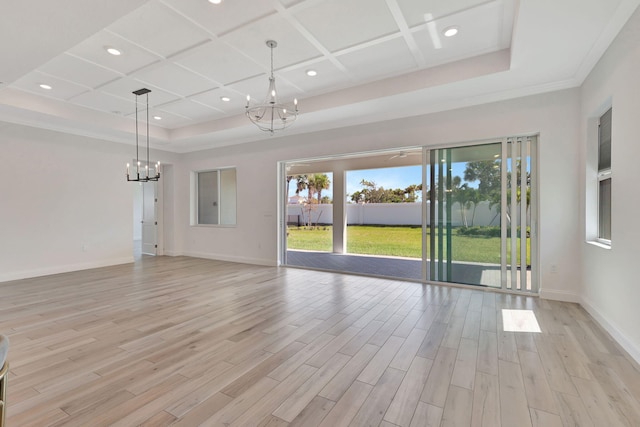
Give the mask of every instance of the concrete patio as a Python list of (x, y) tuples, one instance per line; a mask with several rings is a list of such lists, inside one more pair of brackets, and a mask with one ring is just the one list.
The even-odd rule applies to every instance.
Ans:
[[(288, 250), (286, 265), (332, 271), (345, 272), (383, 277), (388, 277), (422, 281), (422, 271), (421, 260), (414, 258), (388, 257), (356, 254), (341, 254), (325, 252), (294, 250)], [(452, 267), (452, 278), (447, 282), (493, 287), (500, 287), (500, 266), (493, 264), (453, 262)], [(527, 270), (527, 282), (531, 284), (531, 271)]]

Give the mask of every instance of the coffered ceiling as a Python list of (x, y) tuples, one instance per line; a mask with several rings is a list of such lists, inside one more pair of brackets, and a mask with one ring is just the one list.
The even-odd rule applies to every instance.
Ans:
[[(284, 132), (295, 134), (425, 113), (575, 86), (582, 81), (637, 6), (640, 0), (225, 0), (216, 5), (206, 0), (66, 0), (64, 10), (57, 10), (61, 3), (42, 0), (27, 2), (10, 1), (0, 18), (0, 53), (6, 66), (0, 67), (0, 120), (21, 123), (122, 142), (132, 142), (135, 98), (131, 91), (146, 87), (152, 90), (149, 97), (152, 126), (153, 144), (162, 149), (183, 152), (268, 138), (244, 117), (245, 95), (261, 99), (267, 91), (270, 53), (265, 41), (271, 38), (279, 43), (273, 54), (280, 100), (298, 98), (301, 113), (295, 124)], [(443, 32), (450, 27), (458, 28), (458, 34), (447, 38)], [(120, 56), (108, 54), (106, 47), (118, 48)], [(309, 69), (318, 73), (314, 78), (307, 75)]]

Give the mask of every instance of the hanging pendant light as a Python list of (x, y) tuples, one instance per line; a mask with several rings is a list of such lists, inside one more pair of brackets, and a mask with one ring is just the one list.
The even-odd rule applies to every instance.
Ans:
[[(130, 173), (130, 164), (127, 162), (126, 171), (127, 181), (138, 182), (158, 181), (160, 177), (160, 162), (157, 162), (154, 166), (154, 171), (152, 175), (149, 167), (150, 163), (149, 158), (150, 151), (149, 146), (149, 105), (148, 94), (152, 91), (146, 88), (144, 88), (131, 92), (135, 95), (136, 111), (136, 165), (135, 178), (131, 178)], [(139, 97), (146, 94), (146, 163), (143, 169), (139, 157), (139, 130), (138, 109)]]
[(266, 132), (274, 133), (275, 131), (282, 130), (289, 126), (296, 120), (298, 113), (297, 99), (294, 100), (292, 105), (278, 103), (274, 72), (273, 59), (273, 50), (277, 45), (277, 41), (269, 40), (265, 43), (271, 50), (271, 73), (269, 79), (269, 85), (266, 98), (262, 104), (252, 104), (250, 95), (247, 95), (246, 114), (249, 119), (260, 129)]

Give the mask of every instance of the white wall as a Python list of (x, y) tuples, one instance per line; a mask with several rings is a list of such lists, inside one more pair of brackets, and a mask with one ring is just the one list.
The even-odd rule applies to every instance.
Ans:
[[(347, 225), (422, 225), (422, 203), (346, 203)], [(333, 204), (314, 204), (311, 208), (302, 204), (288, 204), (287, 209), (288, 221), (295, 221), (298, 217), (301, 224), (308, 223), (310, 214), (312, 224), (333, 224)], [(478, 203), (474, 213), (473, 207), (465, 209), (467, 225), (484, 226), (492, 225), (498, 227), (500, 223), (497, 217), (496, 206), (490, 207), (490, 202), (483, 201)], [(460, 203), (456, 202), (452, 204), (451, 220), (452, 226), (459, 226), (464, 225), (464, 219), (460, 207)], [(427, 221), (429, 221), (429, 203), (427, 200)], [(516, 216), (520, 215), (517, 209)]]
[[(10, 280), (128, 262), (133, 260), (133, 184), (125, 181), (125, 165), (131, 158), (131, 146), (12, 124), (0, 123), (0, 243), (0, 281)], [(160, 160), (171, 162), (172, 158), (164, 155)]]
[[(176, 253), (197, 256), (274, 265), (277, 261), (277, 161), (418, 145), (432, 146), (521, 134), (540, 133), (539, 149), (542, 168), (540, 175), (540, 272), (542, 295), (559, 299), (578, 300), (578, 277), (575, 273), (580, 270), (579, 241), (579, 196), (575, 190), (579, 188), (578, 159), (576, 155), (579, 138), (579, 89), (557, 92), (429, 115), (307, 134), (276, 137), (255, 143), (187, 154), (176, 168)], [(189, 226), (189, 171), (237, 166), (238, 200), (238, 219), (236, 228), (225, 228)]]
[[(640, 232), (636, 224), (637, 213), (640, 208), (640, 192), (638, 188), (638, 161), (640, 157), (640, 40), (640, 10), (637, 10), (584, 83), (582, 90), (580, 162), (580, 235), (583, 264), (581, 277), (583, 304), (626, 348), (640, 362), (640, 290), (637, 267), (640, 253)], [(587, 243), (587, 236), (592, 237), (595, 224), (596, 191), (595, 182), (597, 152), (596, 119), (608, 106), (612, 106), (612, 245), (610, 250)]]
[(220, 170), (220, 224), (230, 225), (235, 224), (236, 220), (237, 192), (236, 173), (235, 169)]

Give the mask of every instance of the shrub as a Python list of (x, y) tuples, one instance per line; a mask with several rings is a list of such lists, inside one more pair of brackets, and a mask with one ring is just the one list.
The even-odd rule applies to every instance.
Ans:
[[(501, 237), (501, 228), (498, 226), (475, 226), (473, 227), (459, 227), (457, 230), (457, 234), (467, 236), (490, 237)], [(511, 237), (511, 228), (507, 226), (507, 237)], [(530, 229), (531, 228), (527, 227), (526, 232), (526, 237), (530, 237)], [(517, 227), (517, 237), (520, 237), (520, 227)]]

